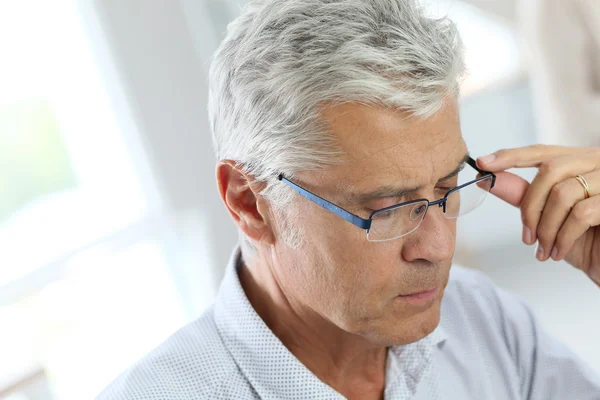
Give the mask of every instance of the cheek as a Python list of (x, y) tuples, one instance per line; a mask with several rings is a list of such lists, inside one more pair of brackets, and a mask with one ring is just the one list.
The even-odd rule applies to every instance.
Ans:
[(457, 225), (457, 219), (448, 219), (447, 221), (447, 225), (448, 229), (451, 233), (454, 238), (455, 239), (456, 239)]
[(337, 252), (337, 257), (331, 260), (331, 264), (336, 270), (332, 272), (331, 277), (335, 280), (334, 284), (337, 288), (337, 294), (344, 303), (343, 308), (348, 311), (348, 316), (360, 320), (378, 315), (390, 298), (394, 296), (395, 286), (398, 280), (399, 272), (402, 268), (400, 264), (400, 242), (394, 242), (374, 243), (368, 242), (363, 238), (361, 242), (357, 242), (352, 246), (345, 245), (341, 251)]
[(302, 290), (305, 299), (322, 312), (338, 320), (348, 320), (357, 319), (377, 312), (393, 290), (390, 283), (397, 280), (402, 239), (388, 242), (374, 243), (367, 241), (365, 231), (326, 211), (315, 210), (310, 207), (301, 211), (296, 222), (304, 237), (304, 247), (294, 251), (296, 259), (290, 264), (301, 269), (294, 271), (287, 271), (302, 282)]
[[(376, 291), (387, 285), (399, 267), (400, 257), (403, 240), (399, 239), (394, 241), (376, 243), (367, 241), (365, 230), (359, 228), (332, 214), (333, 218), (321, 216), (321, 220), (311, 226), (306, 226), (306, 221), (303, 221), (310, 250), (318, 253), (323, 264), (322, 268), (327, 274), (326, 280), (337, 282), (338, 286), (343, 285), (345, 290), (358, 294), (367, 291)], [(350, 297), (353, 293), (349, 293), (346, 297)]]
[(326, 259), (328, 264), (335, 265), (340, 263), (345, 264), (349, 260), (360, 260), (362, 249), (366, 242), (366, 231), (325, 210), (310, 207), (302, 212), (297, 220), (298, 226), (303, 233), (304, 240), (308, 245), (306, 251), (315, 251), (321, 254), (321, 258)]
[(404, 239), (401, 238), (396, 240), (385, 242), (369, 243), (364, 252), (369, 255), (365, 259), (365, 266), (364, 268), (368, 275), (365, 279), (369, 281), (373, 290), (377, 291), (380, 296), (388, 295), (391, 287), (397, 285), (398, 276), (403, 269), (401, 254), (404, 243)]

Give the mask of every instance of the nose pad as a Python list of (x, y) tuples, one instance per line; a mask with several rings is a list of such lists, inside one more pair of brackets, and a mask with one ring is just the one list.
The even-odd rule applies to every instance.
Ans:
[(427, 216), (427, 212), (428, 212), (431, 205), (436, 205), (440, 208), (443, 208), (443, 212), (445, 216), (446, 210), (446, 203), (447, 199), (445, 198), (441, 199), (440, 198), (439, 202), (435, 202), (428, 207), (427, 208), (423, 217), (424, 220)]
[(442, 198), (438, 204), (438, 206), (441, 208), (443, 208), (443, 212), (445, 215), (446, 211), (446, 208), (447, 198)]

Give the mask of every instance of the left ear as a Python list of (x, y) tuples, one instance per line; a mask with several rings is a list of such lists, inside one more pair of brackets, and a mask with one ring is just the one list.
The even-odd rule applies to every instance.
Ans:
[(255, 242), (260, 243), (274, 244), (274, 234), (269, 217), (269, 208), (264, 198), (259, 195), (260, 187), (255, 184), (253, 179), (244, 172), (235, 161), (229, 160), (223, 160), (218, 163), (216, 170), (216, 176), (219, 192), (222, 200), (237, 226), (244, 234)]

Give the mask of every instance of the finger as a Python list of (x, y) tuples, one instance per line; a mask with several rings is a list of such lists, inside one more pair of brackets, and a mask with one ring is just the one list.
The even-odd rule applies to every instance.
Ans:
[(496, 175), (496, 182), (491, 191), (492, 194), (504, 201), (516, 207), (520, 207), (523, 198), (530, 184), (526, 180), (519, 176), (509, 172), (498, 172)]
[[(551, 192), (554, 186), (561, 182), (574, 177), (582, 173), (586, 173), (595, 169), (597, 161), (596, 157), (592, 157), (586, 154), (582, 156), (562, 156), (544, 162), (539, 166), (539, 170), (523, 199), (520, 207), (522, 219), (524, 226), (531, 231), (530, 240), (527, 244), (534, 244), (538, 237), (537, 231), (543, 210), (547, 203)], [(580, 189), (577, 193), (580, 195), (579, 200), (585, 199)]]
[(588, 274), (593, 281), (600, 287), (600, 265), (592, 265), (589, 270)]
[[(557, 254), (556, 259), (560, 260), (567, 256), (571, 251), (576, 241), (581, 238), (584, 233), (592, 227), (600, 225), (600, 196), (595, 196), (578, 203), (574, 206), (559, 232), (556, 241)], [(584, 263), (580, 259), (574, 265), (581, 265), (584, 272), (589, 275), (591, 266)]]
[[(496, 183), (491, 192), (492, 194), (506, 202), (516, 207), (520, 207), (523, 199), (530, 185), (526, 180), (519, 176), (508, 172), (498, 172), (496, 175)], [(529, 229), (523, 229), (522, 239), (524, 243), (529, 243), (531, 234)]]
[[(541, 216), (536, 232), (539, 245), (535, 256), (541, 261), (545, 261), (551, 256), (555, 261), (559, 261), (555, 249), (555, 242), (559, 231), (565, 221), (573, 208), (577, 203), (585, 199), (585, 193), (580, 183), (574, 177), (555, 184), (551, 190)], [(595, 173), (588, 175), (587, 179), (595, 179), (599, 178), (600, 170)]]
[(557, 157), (569, 155), (579, 155), (590, 152), (600, 152), (600, 148), (578, 147), (571, 147), (543, 145), (541, 144), (524, 147), (500, 150), (488, 156), (477, 158), (478, 166), (484, 170), (491, 172), (502, 171), (512, 168), (528, 168), (540, 166), (543, 162)]

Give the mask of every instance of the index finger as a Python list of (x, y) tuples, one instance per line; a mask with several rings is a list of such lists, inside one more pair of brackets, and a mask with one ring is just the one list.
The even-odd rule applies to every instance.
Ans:
[(519, 176), (508, 172), (500, 172), (496, 174), (496, 183), (494, 187), (491, 191), (492, 194), (515, 207), (519, 208), (526, 193), (530, 185), (526, 180)]
[(504, 171), (511, 168), (524, 168), (539, 167), (542, 162), (564, 155), (575, 155), (579, 153), (583, 153), (591, 149), (583, 147), (572, 147), (536, 144), (535, 145), (517, 148), (505, 149), (500, 150), (488, 156), (478, 158), (477, 163), (480, 168), (490, 172)]

